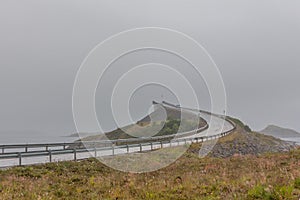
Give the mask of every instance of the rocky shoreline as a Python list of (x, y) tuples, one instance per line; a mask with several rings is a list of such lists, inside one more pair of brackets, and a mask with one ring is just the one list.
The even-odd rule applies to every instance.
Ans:
[[(236, 131), (223, 138), (220, 138), (217, 143), (209, 154), (209, 156), (213, 157), (224, 158), (232, 156), (245, 155), (259, 155), (267, 153), (272, 153), (285, 152), (290, 151), (299, 147), (295, 142), (284, 141), (274, 137), (265, 135), (259, 133), (253, 132), (247, 132), (239, 126)], [(190, 150), (194, 153), (198, 153), (200, 148), (201, 144), (196, 144), (193, 148), (193, 145)]]

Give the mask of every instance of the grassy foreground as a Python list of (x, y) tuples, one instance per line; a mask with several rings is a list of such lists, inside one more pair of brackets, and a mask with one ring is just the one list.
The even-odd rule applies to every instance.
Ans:
[(236, 156), (228, 158), (211, 158), (209, 157), (201, 159), (195, 154), (189, 152), (174, 163), (168, 167), (155, 172), (140, 174), (123, 173), (109, 168), (94, 159), (90, 159), (79, 162), (70, 162), (52, 163), (43, 165), (26, 167), (17, 167), (0, 171), (0, 199), (118, 199), (299, 199), (300, 195), (300, 150), (296, 150), (286, 153), (267, 154), (260, 156)]

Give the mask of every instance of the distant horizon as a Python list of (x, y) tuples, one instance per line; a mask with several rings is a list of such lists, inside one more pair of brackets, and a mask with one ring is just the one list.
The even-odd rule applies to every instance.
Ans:
[[(287, 2), (267, 0), (263, 2), (230, 0), (222, 2), (215, 0), (192, 1), (188, 3), (174, 0), (143, 2), (136, 1), (128, 2), (97, 1), (92, 0), (88, 3), (78, 1), (43, 1), (32, 0), (26, 3), (19, 3), (12, 1), (4, 1), (0, 3), (0, 22), (1, 26), (0, 39), (0, 86), (1, 100), (0, 109), (1, 137), (5, 137), (3, 131), (11, 129), (18, 131), (35, 130), (45, 134), (58, 136), (63, 134), (76, 132), (72, 110), (72, 94), (77, 72), (86, 57), (94, 47), (108, 38), (123, 31), (145, 27), (160, 27), (174, 30), (186, 34), (202, 45), (209, 54), (218, 68), (226, 89), (227, 103), (227, 114), (239, 118), (255, 130), (261, 130), (271, 124), (300, 131), (299, 115), (300, 111), (299, 75), (300, 71), (300, 25), (300, 1)], [(204, 79), (196, 76), (190, 64), (170, 53), (148, 49), (130, 53), (111, 64), (102, 83), (103, 88), (98, 87), (95, 96), (97, 117), (106, 130), (112, 130), (116, 125), (110, 109), (110, 97), (116, 81), (132, 67), (145, 63), (160, 63), (168, 65), (179, 71), (195, 87), (200, 107), (207, 110), (211, 108), (210, 94)], [(166, 88), (154, 86), (140, 88), (133, 96), (130, 106), (132, 118), (138, 118), (147, 112), (153, 99), (161, 100), (162, 97), (173, 102), (178, 101), (173, 93)], [(141, 76), (149, 77), (147, 73)], [(179, 83), (177, 88), (181, 89)]]
[[(32, 133), (36, 135), (41, 134), (44, 136), (45, 134), (48, 135), (52, 133), (41, 130), (33, 130), (35, 129), (30, 130), (14, 129), (9, 129), (5, 130), (0, 130), (0, 139), (3, 133), (12, 133), (19, 134), (28, 133)], [(259, 130), (253, 129), (254, 131), (259, 132), (264, 130), (265, 129), (270, 126), (273, 126), (289, 130), (294, 131), (298, 133), (300, 133), (300, 132), (292, 128), (282, 126), (274, 124), (267, 124), (265, 127)], [(60, 137), (69, 137), (72, 135), (81, 133), (74, 131), (76, 132), (62, 133), (62, 135), (57, 135)], [(83, 132), (82, 134), (100, 134), (100, 132)], [(107, 132), (113, 131), (121, 127), (117, 127), (110, 130), (105, 131), (103, 134)], [(234, 117), (240, 119), (236, 116), (231, 116), (229, 117)], [(244, 123), (248, 125), (247, 122), (243, 121)], [(147, 116), (146, 114), (144, 117)], [(250, 128), (252, 129), (251, 125)], [(138, 121), (137, 119), (136, 123)], [(126, 124), (129, 125), (131, 124)], [(125, 124), (124, 126), (126, 126)]]

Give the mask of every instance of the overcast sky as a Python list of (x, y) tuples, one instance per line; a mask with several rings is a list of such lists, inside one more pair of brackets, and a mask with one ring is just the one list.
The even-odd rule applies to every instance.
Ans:
[[(121, 31), (134, 28), (154, 26), (174, 29), (189, 35), (203, 45), (210, 54), (219, 68), (223, 77), (227, 93), (228, 113), (241, 119), (250, 125), (254, 129), (260, 130), (269, 124), (273, 124), (294, 129), (300, 131), (299, 115), (300, 111), (300, 11), (300, 0), (223, 0), (195, 0), (191, 1), (161, 0), (148, 1), (144, 0), (111, 1), (95, 0), (29, 0), (25, 1), (7, 0), (0, 0), (0, 90), (1, 94), (0, 115), (0, 132), (3, 136), (7, 130), (20, 131), (25, 130), (62, 135), (66, 135), (75, 131), (72, 115), (72, 89), (76, 74), (82, 62), (91, 49), (108, 37)], [(157, 55), (153, 52), (145, 52), (144, 55)], [(149, 102), (150, 96), (144, 95), (145, 101)], [(98, 98), (104, 94), (96, 94)], [(143, 100), (140, 95), (137, 99)]]

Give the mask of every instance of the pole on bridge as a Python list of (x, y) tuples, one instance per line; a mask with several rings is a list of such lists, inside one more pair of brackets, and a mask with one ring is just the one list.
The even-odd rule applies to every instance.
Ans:
[(127, 153), (129, 153), (129, 145), (127, 144), (126, 143)]
[(140, 148), (140, 152), (142, 152), (142, 144), (140, 142), (139, 146)]
[(95, 158), (97, 157), (97, 150), (98, 149), (94, 148)]
[(77, 148), (73, 149), (74, 155), (74, 161), (77, 161), (77, 154), (76, 149)]
[(52, 151), (50, 149), (48, 153), (49, 153), (49, 161), (51, 164), (52, 160)]
[(18, 153), (19, 162), (19, 166), (23, 165), (22, 164), (22, 154), (20, 153)]

